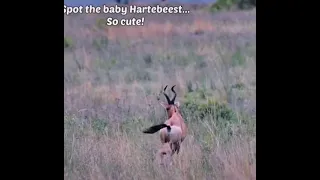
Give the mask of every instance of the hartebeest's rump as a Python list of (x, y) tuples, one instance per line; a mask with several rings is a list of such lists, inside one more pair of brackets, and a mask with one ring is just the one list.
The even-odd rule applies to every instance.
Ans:
[(165, 124), (160, 124), (151, 127), (143, 131), (144, 133), (148, 133), (151, 134), (156, 132), (160, 130), (159, 129), (163, 130), (161, 134), (161, 130), (160, 132), (160, 136), (162, 144), (170, 143), (169, 144), (170, 146), (172, 151), (172, 155), (175, 152), (179, 153), (181, 140), (182, 136), (182, 131), (180, 127), (173, 125), (174, 126), (169, 126)]
[(182, 132), (180, 127), (174, 126), (169, 126), (165, 125), (168, 131), (169, 131), (170, 141), (162, 144), (162, 145), (158, 152), (158, 156), (160, 161), (160, 165), (169, 165), (173, 163), (172, 158), (173, 154), (176, 152), (178, 153), (180, 148), (181, 138), (181, 136)]
[(174, 89), (175, 85), (171, 87), (171, 91), (175, 94), (171, 101), (165, 91), (167, 87), (167, 85), (164, 89), (163, 93), (166, 98), (167, 102), (168, 103), (160, 102), (160, 104), (166, 109), (169, 119), (167, 120), (162, 124), (156, 125), (149, 128), (142, 132), (152, 134), (160, 130), (160, 139), (162, 143), (162, 144), (169, 143), (172, 148), (173, 151), (179, 153), (180, 145), (180, 144), (185, 138), (187, 134), (187, 127), (180, 113), (179, 108), (179, 102), (175, 102), (175, 99), (177, 95)]

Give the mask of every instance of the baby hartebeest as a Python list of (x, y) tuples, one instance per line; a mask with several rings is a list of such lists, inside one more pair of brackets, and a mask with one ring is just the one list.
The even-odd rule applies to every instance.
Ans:
[(152, 134), (160, 130), (160, 139), (164, 147), (168, 142), (172, 151), (171, 155), (173, 155), (176, 151), (178, 155), (180, 149), (180, 145), (183, 141), (185, 138), (187, 134), (187, 127), (180, 113), (179, 108), (179, 102), (175, 102), (175, 99), (177, 95), (174, 89), (175, 85), (171, 87), (171, 91), (175, 94), (171, 101), (165, 91), (167, 87), (167, 85), (164, 89), (163, 93), (167, 101), (167, 103), (161, 102), (159, 103), (166, 109), (168, 116), (168, 120), (161, 124), (152, 126), (148, 128), (143, 131), (145, 133)]

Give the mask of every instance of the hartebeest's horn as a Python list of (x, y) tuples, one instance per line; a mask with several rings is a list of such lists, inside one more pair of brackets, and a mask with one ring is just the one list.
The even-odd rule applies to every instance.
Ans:
[(168, 85), (166, 85), (163, 91), (163, 93), (169, 105), (170, 103), (171, 102), (169, 97), (165, 92), (166, 89)]
[(172, 86), (171, 90), (174, 94), (174, 96), (171, 101), (172, 104), (174, 104), (176, 96), (177, 96), (177, 94), (174, 89), (174, 87), (177, 85), (173, 85), (175, 86)]
[(167, 84), (163, 90), (164, 91), (166, 91), (166, 89), (168, 85)]

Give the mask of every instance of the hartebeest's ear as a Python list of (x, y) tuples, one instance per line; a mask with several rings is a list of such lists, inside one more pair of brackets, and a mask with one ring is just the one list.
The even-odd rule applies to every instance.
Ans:
[(161, 102), (159, 102), (162, 107), (166, 109), (168, 105), (166, 103), (159, 101)]
[(176, 101), (175, 104), (177, 107), (180, 107), (180, 102), (178, 101)]

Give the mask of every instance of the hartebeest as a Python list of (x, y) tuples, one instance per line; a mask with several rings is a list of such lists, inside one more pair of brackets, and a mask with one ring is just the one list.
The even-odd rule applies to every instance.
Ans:
[(180, 148), (181, 138), (182, 132), (180, 127), (174, 126), (168, 126), (164, 125), (167, 129), (169, 132), (170, 137), (170, 141), (162, 144), (162, 146), (159, 150), (158, 152), (158, 156), (160, 159), (160, 165), (166, 165), (171, 164), (173, 163), (172, 158), (173, 154), (176, 152), (178, 153)]
[(160, 165), (165, 165), (163, 166), (172, 165), (173, 162), (172, 159), (173, 152), (170, 146), (170, 143), (166, 143), (164, 144), (163, 144), (161, 148), (159, 150), (157, 154), (157, 155), (156, 159), (157, 158)]
[(162, 143), (162, 144), (169, 143), (173, 153), (175, 152), (179, 153), (181, 141), (182, 143), (187, 134), (187, 127), (180, 113), (179, 106), (179, 102), (175, 102), (175, 97), (176, 99), (177, 94), (174, 89), (175, 85), (171, 87), (171, 91), (175, 94), (171, 101), (165, 91), (167, 87), (167, 85), (164, 89), (163, 93), (167, 101), (167, 103), (161, 102), (159, 103), (166, 109), (168, 116), (169, 119), (164, 122), (164, 123), (157, 125), (155, 125), (144, 130), (143, 132), (146, 133), (152, 134), (160, 130), (160, 139)]

